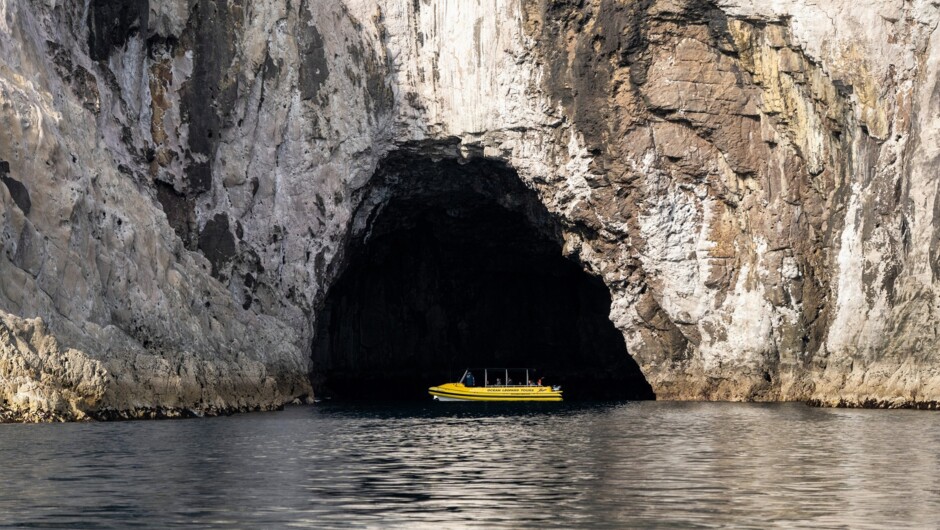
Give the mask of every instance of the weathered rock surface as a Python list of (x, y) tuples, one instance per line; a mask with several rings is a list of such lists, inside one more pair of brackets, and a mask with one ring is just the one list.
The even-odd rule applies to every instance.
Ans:
[(567, 255), (607, 283), (613, 300), (611, 318), (660, 399), (811, 400), (832, 405), (926, 406), (939, 401), (940, 207), (937, 174), (940, 163), (940, 7), (928, 0), (876, 2), (778, 0), (525, 2), (519, 0), (380, 2), (168, 0), (70, 3), (0, 0), (0, 278), (0, 419), (151, 416), (271, 408), (310, 393), (311, 341), (324, 294), (342, 270), (348, 245), (364, 235), (390, 194), (375, 174), (380, 161), (395, 150), (430, 159), (494, 159), (513, 168), (560, 226)]

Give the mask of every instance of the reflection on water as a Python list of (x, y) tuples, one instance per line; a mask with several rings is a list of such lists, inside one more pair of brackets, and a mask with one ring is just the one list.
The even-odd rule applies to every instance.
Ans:
[(0, 426), (0, 527), (269, 527), (402, 526), (561, 527), (832, 526), (865, 527), (934, 526), (940, 522), (940, 483), (937, 451), (940, 427), (936, 414), (930, 412), (815, 409), (796, 404), (777, 405), (643, 402), (612, 404), (464, 404), (324, 405), (292, 408), (283, 412), (181, 421)]

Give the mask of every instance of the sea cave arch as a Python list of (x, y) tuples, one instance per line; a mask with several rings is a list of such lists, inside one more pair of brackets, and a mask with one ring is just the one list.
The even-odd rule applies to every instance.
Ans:
[(320, 307), (312, 350), (312, 383), (318, 396), (342, 398), (427, 398), (426, 387), (459, 377), (465, 367), (534, 367), (547, 382), (564, 385), (567, 399), (654, 399), (654, 393), (627, 349), (622, 335), (609, 320), (610, 294), (605, 284), (562, 255), (560, 225), (511, 167), (501, 162), (483, 158), (463, 159), (458, 156), (433, 157), (419, 151), (398, 150), (385, 159), (363, 194), (341, 270)]

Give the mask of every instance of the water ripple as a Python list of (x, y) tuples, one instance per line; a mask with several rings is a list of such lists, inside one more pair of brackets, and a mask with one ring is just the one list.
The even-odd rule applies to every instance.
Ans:
[(292, 408), (284, 412), (182, 421), (0, 426), (0, 527), (73, 528), (184, 527), (218, 528), (293, 527), (592, 527), (820, 527), (835, 528), (934, 527), (940, 519), (940, 482), (936, 452), (940, 429), (935, 414), (922, 412), (812, 409), (801, 405), (778, 405), (646, 402), (608, 404), (458, 404), (330, 405)]

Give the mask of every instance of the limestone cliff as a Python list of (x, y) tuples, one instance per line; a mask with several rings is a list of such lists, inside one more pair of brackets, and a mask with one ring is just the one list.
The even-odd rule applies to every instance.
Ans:
[(669, 0), (628, 1), (416, 0), (412, 2), (188, 0), (54, 2), (35, 0), (0, 0), (0, 297), (0, 417), (16, 419), (149, 416), (270, 408), (310, 393), (311, 342), (325, 294), (345, 267), (350, 245), (367, 237), (372, 220), (407, 178), (384, 175), (379, 166), (395, 152), (425, 160), (491, 160), (511, 168), (538, 197), (570, 258), (608, 285), (612, 300), (610, 317), (658, 397), (670, 399), (811, 400), (832, 405), (931, 406), (940, 400), (940, 355), (936, 311), (940, 311), (940, 112), (940, 7), (933, 1)]

